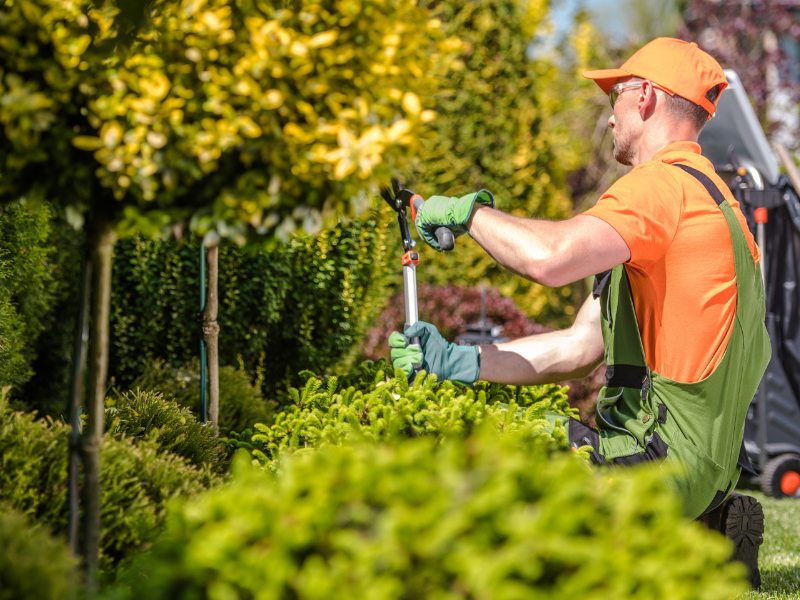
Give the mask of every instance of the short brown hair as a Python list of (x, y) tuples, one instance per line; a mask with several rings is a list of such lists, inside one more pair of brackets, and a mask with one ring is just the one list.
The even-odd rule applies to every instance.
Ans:
[[(709, 114), (707, 110), (701, 106), (676, 94), (672, 96), (667, 95), (665, 105), (669, 114), (679, 119), (691, 122), (699, 133), (709, 120)], [(720, 93), (720, 85), (718, 84), (707, 91), (705, 96), (710, 102), (715, 103)]]
[[(709, 119), (709, 114), (707, 110), (691, 101), (676, 94), (672, 96), (665, 92), (665, 106), (669, 114), (680, 120), (691, 122), (697, 131), (701, 131)], [(720, 84), (717, 84), (707, 91), (705, 96), (710, 102), (715, 103), (720, 93)], [(631, 81), (644, 81), (642, 78), (633, 76)]]

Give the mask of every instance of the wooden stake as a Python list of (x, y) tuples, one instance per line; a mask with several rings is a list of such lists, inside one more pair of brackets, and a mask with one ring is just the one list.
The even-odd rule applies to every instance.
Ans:
[(203, 335), (206, 346), (208, 363), (209, 385), (209, 419), (213, 428), (218, 431), (219, 399), (219, 357), (218, 348), (219, 326), (217, 322), (218, 310), (218, 245), (207, 248), (208, 279), (207, 299), (203, 315)]

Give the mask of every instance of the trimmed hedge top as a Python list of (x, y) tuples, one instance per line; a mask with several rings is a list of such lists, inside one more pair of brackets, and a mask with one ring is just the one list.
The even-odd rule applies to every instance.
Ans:
[[(503, 434), (523, 429), (544, 438), (559, 448), (568, 446), (564, 428), (556, 428), (552, 435), (544, 432), (547, 423), (543, 419), (544, 411), (553, 411), (564, 415), (564, 423), (578, 412), (568, 406), (566, 388), (554, 385), (516, 387), (479, 382), (473, 390), (449, 381), (438, 384), (435, 376), (421, 372), (410, 387), (403, 371), (397, 370), (392, 378), (386, 379), (383, 360), (375, 364), (367, 362), (361, 368), (360, 381), (354, 381), (360, 389), (352, 385), (337, 392), (338, 378), (332, 377), (325, 382), (315, 377), (310, 378), (302, 391), (290, 389), (295, 404), (276, 416), (272, 425), (256, 424), (258, 432), (252, 439), (255, 446), (253, 454), (263, 465), (274, 467), (274, 462), (279, 456), (328, 445), (338, 446), (361, 438), (376, 441), (395, 441), (409, 437), (432, 436), (438, 440), (447, 435), (468, 435), (480, 423), (490, 423), (493, 428)], [(366, 380), (371, 374), (373, 378), (370, 386)]]

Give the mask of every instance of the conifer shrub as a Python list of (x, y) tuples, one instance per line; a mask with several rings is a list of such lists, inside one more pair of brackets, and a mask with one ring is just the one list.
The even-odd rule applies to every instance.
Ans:
[(396, 371), (393, 378), (386, 380), (384, 366), (372, 364), (364, 366), (363, 375), (373, 374), (372, 386), (365, 386), (363, 377), (359, 389), (352, 385), (343, 390), (334, 376), (324, 381), (312, 376), (302, 390), (290, 389), (294, 404), (277, 414), (272, 425), (256, 424), (257, 434), (253, 436), (253, 455), (263, 465), (273, 469), (280, 457), (331, 445), (338, 446), (362, 440), (394, 442), (410, 437), (431, 436), (438, 441), (450, 435), (465, 436), (483, 422), (501, 434), (524, 430), (548, 440), (556, 447), (563, 448), (568, 446), (564, 427), (558, 427), (550, 434), (543, 432), (548, 423), (542, 418), (545, 411), (553, 411), (564, 415), (563, 425), (578, 412), (568, 406), (566, 388), (554, 385), (516, 387), (478, 382), (473, 390), (449, 381), (438, 384), (435, 376), (420, 373), (411, 387), (401, 369)]
[(74, 575), (75, 562), (70, 556), (64, 541), (51, 535), (46, 527), (35, 526), (20, 513), (4, 505), (0, 505), (0, 600), (64, 600), (70, 598), (76, 589), (76, 583)]
[[(220, 388), (219, 417), (219, 428), (221, 437), (228, 437), (235, 432), (240, 433), (254, 427), (256, 423), (271, 423), (276, 403), (263, 398), (259, 388), (261, 369), (256, 369), (256, 383), (252, 383), (244, 370), (229, 366), (222, 366), (219, 371)], [(143, 373), (132, 383), (133, 387), (160, 392), (167, 399), (173, 399), (182, 407), (192, 410), (195, 414), (199, 414), (200, 387), (199, 360), (193, 360), (183, 367), (173, 367), (164, 361), (154, 360), (146, 362)]]
[(726, 539), (682, 518), (680, 501), (666, 489), (659, 471), (647, 468), (619, 473), (612, 480), (589, 469), (586, 463), (567, 453), (552, 453), (548, 444), (524, 429), (498, 439), (496, 432), (482, 430), (467, 438), (451, 437), (440, 445), (430, 438), (404, 440), (396, 444), (358, 444), (282, 459), (278, 477), (251, 468), (242, 460), (235, 465), (233, 484), (188, 502), (173, 513), (164, 536), (128, 573), (117, 598), (158, 600), (288, 598), (303, 600), (339, 598), (409, 599), (574, 598), (628, 600), (728, 600), (744, 589), (743, 567), (726, 563), (731, 549)]
[(21, 200), (0, 209), (0, 387), (12, 385), (16, 393), (32, 376), (31, 364), (35, 358), (35, 341), (52, 319), (52, 303), (54, 291), (53, 268), (50, 261), (55, 252), (49, 243), (50, 230), (49, 221), (51, 213), (48, 204), (33, 207)]
[[(216, 484), (220, 480), (206, 464), (197, 469), (176, 454), (162, 451), (156, 442), (105, 436), (101, 451), (101, 501), (102, 529), (100, 566), (106, 577), (112, 577), (117, 567), (152, 542), (163, 526), (168, 501), (177, 497), (190, 497)], [(48, 526), (55, 535), (66, 536), (68, 521), (67, 475), (68, 471), (68, 427), (62, 423), (48, 419), (36, 419), (36, 414), (10, 410), (4, 395), (0, 394), (0, 501), (23, 513), (34, 523)]]
[[(260, 390), (267, 398), (276, 398), (290, 386), (300, 383), (297, 373), (306, 367), (324, 373), (351, 362), (369, 326), (385, 303), (388, 263), (387, 235), (395, 251), (396, 228), (387, 209), (369, 218), (351, 221), (315, 236), (293, 237), (283, 246), (274, 248), (241, 248), (226, 242), (219, 246), (219, 338), (220, 366), (241, 366), (253, 382), (261, 369)], [(185, 367), (199, 356), (199, 240), (191, 235), (180, 244), (172, 239), (151, 240), (138, 236), (116, 244), (112, 290), (111, 341), (109, 372), (115, 376), (117, 387), (130, 388), (149, 360), (161, 359), (174, 367)]]
[(141, 439), (152, 440), (160, 450), (170, 452), (182, 457), (190, 464), (196, 467), (206, 465), (217, 474), (227, 471), (227, 461), (221, 451), (218, 440), (213, 429), (200, 423), (189, 409), (180, 407), (176, 402), (165, 399), (162, 394), (138, 389), (117, 395), (116, 400), (111, 400), (105, 411), (105, 428), (108, 435), (118, 438), (125, 437), (134, 441)]

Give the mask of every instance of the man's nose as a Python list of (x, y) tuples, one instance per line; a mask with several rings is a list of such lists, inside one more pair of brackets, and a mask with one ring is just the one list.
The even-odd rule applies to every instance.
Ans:
[(608, 126), (613, 129), (615, 126), (615, 118), (613, 113), (612, 113), (608, 120)]

